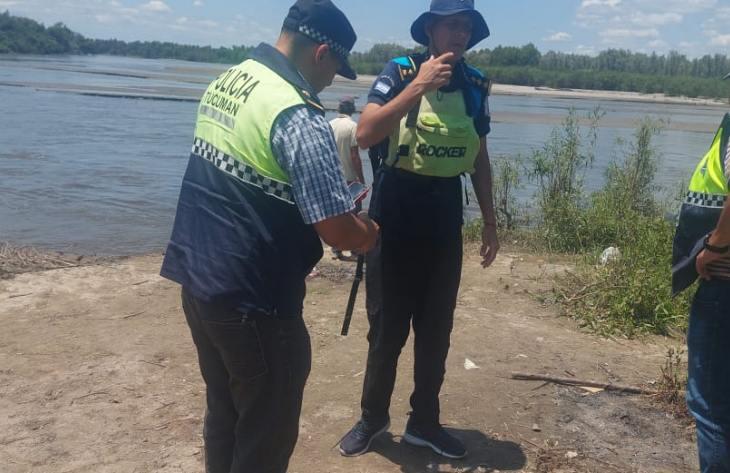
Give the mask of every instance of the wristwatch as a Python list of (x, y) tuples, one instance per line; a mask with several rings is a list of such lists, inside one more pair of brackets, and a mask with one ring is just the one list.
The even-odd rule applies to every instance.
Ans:
[(709, 242), (711, 235), (712, 234), (708, 234), (704, 240), (704, 249), (710, 252), (718, 254), (727, 254), (730, 250), (730, 245), (721, 247), (711, 245)]

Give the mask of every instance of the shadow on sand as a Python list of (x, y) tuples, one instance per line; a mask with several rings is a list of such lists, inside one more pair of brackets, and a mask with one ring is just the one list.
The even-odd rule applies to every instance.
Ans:
[(522, 469), (527, 464), (527, 459), (521, 447), (514, 442), (491, 439), (481, 432), (474, 430), (467, 430), (446, 428), (449, 432), (459, 439), (464, 442), (469, 453), (466, 458), (459, 460), (451, 460), (433, 453), (430, 449), (412, 446), (404, 442), (400, 436), (394, 436), (390, 433), (384, 434), (375, 440), (371, 451), (382, 456), (395, 464), (400, 466), (403, 473), (425, 473), (447, 471), (458, 471), (462, 473), (486, 473), (496, 471), (510, 471)]

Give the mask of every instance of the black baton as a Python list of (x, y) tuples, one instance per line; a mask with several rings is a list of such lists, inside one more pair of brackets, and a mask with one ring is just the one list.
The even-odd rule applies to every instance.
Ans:
[(342, 336), (347, 336), (349, 332), (349, 328), (351, 321), (360, 283), (363, 277), (363, 272), (365, 257), (364, 255), (359, 255), (358, 257), (354, 280), (352, 286), (346, 310), (341, 333)]

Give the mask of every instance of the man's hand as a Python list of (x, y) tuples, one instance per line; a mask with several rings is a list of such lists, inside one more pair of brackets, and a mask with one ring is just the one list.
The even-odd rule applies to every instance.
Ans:
[(497, 233), (497, 229), (495, 225), (484, 225), (482, 233), (482, 244), (480, 254), (483, 259), (481, 264), (484, 269), (490, 267), (495, 260), (500, 248)]
[(698, 254), (696, 261), (696, 269), (701, 278), (708, 281), (712, 279), (709, 273), (709, 265), (714, 262), (724, 258), (728, 255), (703, 250)]
[(449, 84), (452, 74), (453, 66), (448, 62), (454, 59), (454, 53), (449, 52), (437, 57), (433, 56), (421, 65), (419, 72), (412, 84), (422, 87), (423, 93), (428, 93), (436, 90)]
[(358, 218), (366, 224), (368, 229), (366, 241), (364, 245), (354, 251), (359, 254), (365, 254), (375, 247), (379, 236), (379, 225), (375, 221), (371, 220), (367, 212), (366, 211), (362, 211), (358, 214)]

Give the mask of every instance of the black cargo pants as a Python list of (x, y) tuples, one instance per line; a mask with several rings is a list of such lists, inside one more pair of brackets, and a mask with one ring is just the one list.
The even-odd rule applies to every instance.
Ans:
[(204, 436), (207, 473), (285, 473), (297, 440), (304, 385), (311, 369), (311, 350), (309, 334), (301, 317), (279, 318), (261, 314), (245, 314), (204, 303), (183, 290), (182, 296), (183, 308), (197, 350), (201, 373), (206, 384), (207, 406), (204, 424)]
[(413, 326), (415, 355), (414, 390), (410, 399), (412, 410), (411, 421), (417, 425), (430, 426), (440, 423), (439, 393), (443, 383), (462, 265), (462, 207), (460, 178), (425, 178), (387, 169), (378, 181), (370, 213), (381, 225), (381, 243), (367, 256), (367, 305), (370, 328), (368, 335), (369, 350), (361, 404), (363, 418), (377, 424), (387, 419), (396, 376), (398, 358)]

